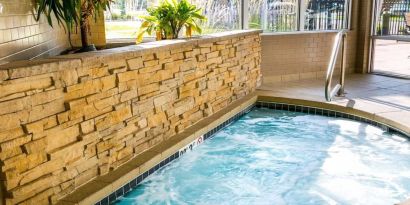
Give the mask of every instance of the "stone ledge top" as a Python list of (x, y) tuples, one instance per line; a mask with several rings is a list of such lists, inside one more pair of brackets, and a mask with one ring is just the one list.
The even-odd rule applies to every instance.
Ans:
[[(155, 41), (116, 48), (108, 49), (92, 52), (72, 54), (50, 57), (45, 59), (31, 60), (26, 60), (13, 62), (2, 65), (0, 65), (0, 70), (10, 70), (33, 67), (48, 64), (59, 63), (67, 64), (67, 61), (77, 61), (76, 65), (82, 64), (82, 66), (91, 66), (107, 60), (114, 60), (119, 58), (123, 58), (127, 59), (139, 56), (146, 53), (150, 53), (165, 49), (166, 48), (178, 48), (182, 46), (193, 45), (208, 43), (214, 43), (212, 42), (227, 40), (232, 38), (258, 34), (262, 33), (262, 30), (252, 29), (254, 30), (238, 30), (216, 33), (203, 35), (187, 39), (185, 38), (170, 40)], [(56, 66), (61, 68), (67, 66)]]

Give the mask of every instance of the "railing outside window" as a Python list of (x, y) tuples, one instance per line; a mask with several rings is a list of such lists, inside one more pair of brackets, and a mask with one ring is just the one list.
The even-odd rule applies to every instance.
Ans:
[(376, 0), (376, 17), (375, 24), (376, 24), (374, 33), (379, 36), (396, 35), (410, 35), (410, 0)]
[(249, 28), (259, 28), (269, 32), (303, 31), (328, 30), (338, 30), (348, 28), (348, 19), (350, 7), (350, 0), (243, 0), (248, 2), (249, 6), (247, 11), (249, 16)]
[(306, 5), (305, 17), (305, 30), (339, 30), (345, 28), (345, 16), (346, 0), (311, 0), (309, 1), (305, 1)]

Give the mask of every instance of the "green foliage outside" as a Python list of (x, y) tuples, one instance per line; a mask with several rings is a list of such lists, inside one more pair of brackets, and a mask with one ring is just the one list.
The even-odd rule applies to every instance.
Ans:
[(186, 36), (189, 37), (191, 36), (193, 32), (202, 33), (202, 30), (199, 24), (200, 20), (201, 21), (207, 20), (205, 16), (201, 15), (201, 10), (194, 5), (190, 4), (187, 0), (163, 0), (158, 6), (149, 8), (147, 9), (148, 15), (140, 17), (144, 20), (138, 32), (137, 38), (137, 42), (142, 42), (143, 37), (146, 32), (150, 35), (155, 32), (157, 40), (164, 39), (175, 39), (179, 37), (179, 34), (182, 29), (185, 28)]

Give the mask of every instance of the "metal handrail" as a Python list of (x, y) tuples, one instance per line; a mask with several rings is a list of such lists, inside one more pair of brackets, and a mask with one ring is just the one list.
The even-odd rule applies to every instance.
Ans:
[[(337, 33), (336, 37), (335, 38), (334, 45), (332, 50), (331, 57), (327, 70), (326, 78), (325, 91), (325, 96), (327, 101), (330, 102), (334, 96), (344, 96), (345, 73), (346, 55), (346, 51), (345, 46), (346, 48), (346, 43), (345, 39), (347, 35), (348, 30), (344, 29)], [(342, 56), (341, 63), (342, 61), (340, 79), (340, 83), (336, 85), (332, 90), (331, 88), (331, 84), (334, 71), (337, 62), (337, 58), (341, 49), (342, 51)]]

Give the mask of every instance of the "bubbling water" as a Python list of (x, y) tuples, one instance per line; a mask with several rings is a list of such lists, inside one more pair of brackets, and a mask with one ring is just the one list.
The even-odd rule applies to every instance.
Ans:
[(296, 204), (311, 205), (326, 204), (363, 204), (382, 205), (399, 203), (410, 197), (410, 142), (405, 138), (387, 133), (376, 127), (363, 123), (337, 118), (322, 117), (284, 111), (278, 111), (260, 108), (254, 110), (221, 131), (191, 152), (185, 155), (151, 175), (140, 185), (118, 201), (117, 205), (140, 204), (166, 204), (173, 205), (196, 204), (200, 205), (215, 204), (247, 204), (267, 205)]

